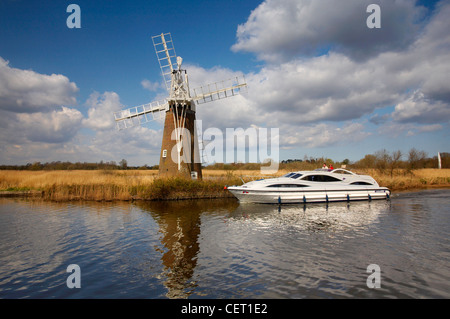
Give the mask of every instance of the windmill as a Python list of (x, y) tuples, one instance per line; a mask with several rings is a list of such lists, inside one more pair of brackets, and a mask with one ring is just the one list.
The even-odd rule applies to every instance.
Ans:
[(238, 77), (214, 83), (194, 89), (191, 94), (186, 70), (182, 70), (182, 58), (176, 55), (170, 32), (151, 37), (159, 63), (164, 83), (170, 96), (162, 101), (157, 101), (119, 111), (114, 113), (117, 129), (121, 130), (146, 123), (158, 119), (165, 118), (159, 166), (159, 176), (183, 176), (202, 179), (201, 162), (199, 151), (199, 146), (195, 121), (196, 106), (205, 103), (240, 94), (241, 90), (246, 89), (247, 85), (242, 78)]

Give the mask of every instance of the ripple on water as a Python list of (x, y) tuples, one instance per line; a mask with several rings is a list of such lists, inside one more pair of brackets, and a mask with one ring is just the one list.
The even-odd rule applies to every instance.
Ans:
[[(450, 274), (448, 268), (450, 254), (448, 192), (436, 191), (395, 195), (391, 201), (382, 201), (278, 206), (268, 205), (240, 205), (234, 201), (188, 201), (169, 203), (55, 203), (0, 199), (0, 295), (9, 298), (205, 298), (390, 298), (399, 297), (418, 298), (449, 297)], [(67, 266), (73, 263), (80, 265), (82, 276), (82, 289), (76, 290), (66, 288)], [(375, 290), (366, 288), (367, 266), (374, 263), (381, 267), (382, 288)]]

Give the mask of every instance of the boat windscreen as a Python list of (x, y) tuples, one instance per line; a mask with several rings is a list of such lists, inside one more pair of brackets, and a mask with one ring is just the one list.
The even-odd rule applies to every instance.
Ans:
[(295, 174), (291, 176), (290, 177), (294, 179), (296, 179), (301, 176), (303, 175), (298, 173), (296, 174)]
[(296, 173), (291, 173), (293, 172), (289, 173), (283, 176), (286, 177), (290, 177)]

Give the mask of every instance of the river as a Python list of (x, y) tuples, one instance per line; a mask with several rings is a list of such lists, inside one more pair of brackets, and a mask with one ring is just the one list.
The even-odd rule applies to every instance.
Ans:
[[(273, 298), (277, 299), (300, 298), (450, 298), (450, 189), (395, 193), (390, 200), (342, 203), (293, 205), (243, 205), (232, 199), (161, 202), (65, 202), (61, 203), (19, 198), (0, 198), (0, 298), (225, 298)], [(69, 288), (68, 277), (75, 276), (73, 282), (79, 282), (80, 288)], [(78, 265), (79, 271), (68, 270), (68, 265)], [(368, 277), (372, 283), (378, 282), (378, 287), (370, 287)], [(379, 269), (373, 274), (373, 264)]]

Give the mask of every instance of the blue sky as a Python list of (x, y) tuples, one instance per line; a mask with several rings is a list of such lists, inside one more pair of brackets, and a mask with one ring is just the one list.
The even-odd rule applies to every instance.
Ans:
[[(139, 85), (143, 78), (159, 81), (160, 71), (150, 36), (165, 32), (172, 32), (176, 48), (186, 61), (208, 68), (223, 64), (231, 68), (238, 68), (248, 72), (249, 57), (245, 55), (237, 55), (230, 51), (230, 46), (234, 43), (236, 26), (244, 21), (250, 10), (257, 6), (260, 1), (159, 1), (13, 1), (5, 0), (0, 5), (0, 14), (2, 27), (1, 36), (3, 43), (1, 53), (15, 68), (28, 69), (44, 74), (59, 73), (65, 75), (80, 88), (78, 99), (84, 102), (92, 91), (113, 91), (118, 93), (125, 104), (131, 105), (145, 103), (151, 96)], [(69, 29), (66, 25), (66, 20), (70, 13), (66, 13), (66, 7), (73, 2), (80, 6), (82, 26), (80, 29)]]
[[(150, 36), (171, 32), (177, 54), (183, 58), (192, 86), (217, 81), (237, 74), (244, 75), (249, 85), (247, 95), (198, 106), (197, 118), (203, 120), (203, 128), (254, 127), (280, 128), (280, 160), (307, 156), (357, 160), (380, 149), (408, 151), (412, 146), (433, 156), (438, 152), (448, 152), (450, 109), (450, 23), (447, 18), (450, 8), (449, 1), (329, 0), (203, 1), (34, 1), (6, 0), (0, 2), (0, 164), (23, 164), (36, 161), (119, 161), (124, 157), (131, 165), (158, 164), (163, 125), (157, 122), (138, 128), (117, 132), (114, 127), (111, 112), (163, 98), (167, 95), (161, 84), (160, 71)], [(369, 29), (366, 25), (366, 6), (375, 2), (381, 6), (381, 29)], [(68, 29), (66, 7), (73, 2), (81, 7), (81, 29)]]

